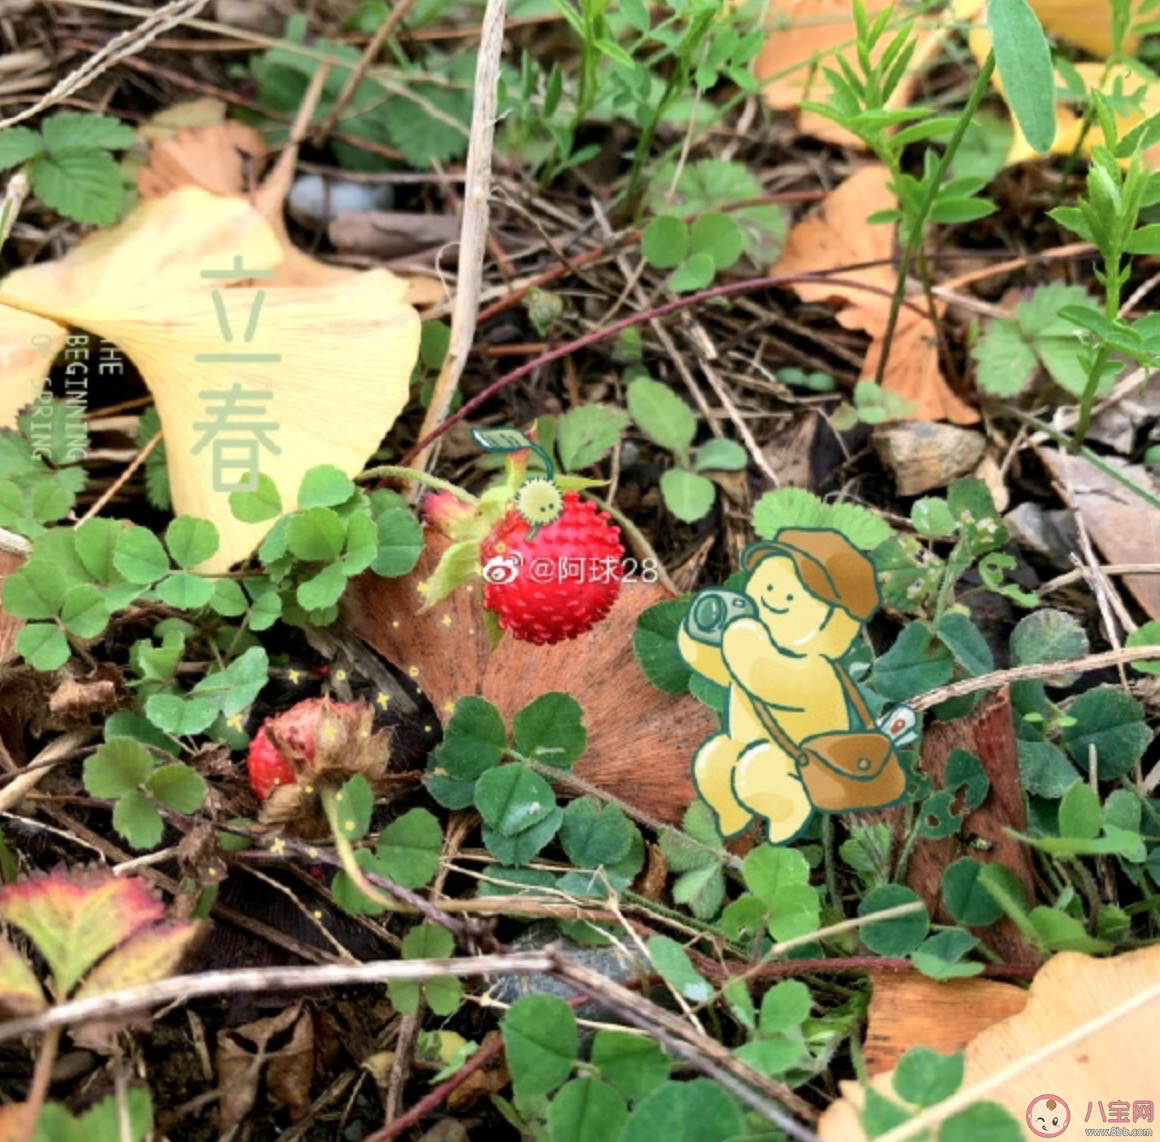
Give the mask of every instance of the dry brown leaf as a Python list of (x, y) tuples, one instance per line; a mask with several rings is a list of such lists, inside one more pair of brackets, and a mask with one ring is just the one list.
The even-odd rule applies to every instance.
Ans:
[(261, 1077), (265, 1073), (267, 1091), (273, 1104), (287, 1108), (292, 1121), (300, 1121), (310, 1109), (310, 1091), (314, 1070), (314, 1034), (311, 1016), (301, 1003), (297, 1003), (275, 1016), (218, 1032), (216, 1063), (222, 1096), (219, 1108), (219, 1127), (224, 1131), (238, 1124), (254, 1107)]
[[(897, 202), (889, 187), (889, 172), (882, 164), (871, 164), (860, 169), (828, 195), (816, 212), (791, 228), (781, 257), (770, 273), (776, 276), (837, 271), (841, 280), (873, 287), (873, 291), (842, 284), (809, 281), (794, 283), (792, 289), (805, 301), (838, 301), (844, 303), (835, 318), (843, 327), (866, 332), (873, 338), (862, 368), (864, 378), (876, 375), (889, 314), (895, 276), (890, 264), (847, 270), (842, 267), (889, 259), (893, 252), (893, 226), (867, 224), (867, 217), (896, 207)], [(941, 372), (936, 331), (929, 318), (904, 307), (899, 316), (882, 388), (912, 403), (914, 418), (968, 424), (978, 422), (979, 414), (949, 388)]]
[[(960, 1095), (971, 1102), (983, 1099), (998, 1102), (1023, 1123), (1032, 1102), (1048, 1093), (1068, 1103), (1072, 1125), (1080, 1125), (1090, 1105), (1154, 1099), (1155, 1075), (1160, 1062), (1160, 946), (1153, 946), (1103, 960), (1067, 951), (1054, 956), (1034, 978), (1024, 1010), (981, 1032), (967, 1045), (965, 1075)], [(822, 1142), (867, 1142), (857, 1114), (865, 1096), (858, 1082), (841, 1082), (842, 1096), (821, 1117), (817, 1129)], [(889, 1098), (893, 1071), (873, 1077), (871, 1085)], [(1089, 1125), (1103, 1126), (1093, 1110)]]
[(343, 617), (350, 629), (388, 660), (415, 679), (444, 722), (461, 696), (480, 695), (495, 704), (509, 723), (516, 712), (542, 693), (560, 690), (572, 694), (581, 705), (588, 732), (588, 746), (573, 772), (653, 816), (676, 824), (695, 796), (690, 774), (691, 759), (701, 741), (717, 728), (713, 713), (689, 694), (671, 696), (654, 687), (637, 664), (631, 641), (641, 611), (672, 596), (659, 584), (625, 583), (609, 616), (586, 635), (551, 646), (533, 647), (507, 637), (490, 653), (477, 580), (457, 589), (447, 599), (424, 612), (418, 587), (431, 573), (449, 541), (432, 529), (427, 530), (427, 548), (416, 567), (408, 576), (386, 579), (367, 574), (353, 581), (342, 600)]
[[(762, 86), (767, 103), (775, 110), (795, 110), (804, 102), (828, 102), (832, 90), (823, 68), (840, 70), (839, 55), (858, 70), (855, 48), (855, 28), (850, 0), (776, 0), (768, 12), (767, 23), (769, 38), (754, 62), (754, 74)], [(892, 110), (909, 104), (919, 73), (940, 48), (951, 27), (945, 21), (938, 24), (925, 23), (917, 32), (918, 44), (905, 76), (888, 105)], [(797, 119), (799, 132), (842, 146), (862, 146), (855, 136), (829, 118), (804, 110)], [(886, 0), (869, 0), (865, 7), (871, 20), (891, 4)], [(894, 36), (887, 31), (871, 56), (877, 61)]]
[[(1055, 450), (1041, 450), (1041, 457), (1079, 515), (1092, 540), (1108, 561), (1113, 563), (1160, 564), (1160, 509), (1151, 506), (1119, 482), (1082, 457)], [(1160, 619), (1160, 575), (1125, 575), (1120, 580), (1151, 619)], [(1111, 456), (1103, 458), (1105, 463), (1154, 495), (1159, 491), (1151, 474), (1143, 466), (1129, 464)]]
[(863, 1054), (867, 1072), (876, 1075), (893, 1068), (902, 1054), (915, 1045), (925, 1045), (943, 1054), (953, 1053), (965, 1048), (972, 1038), (990, 1026), (1023, 1010), (1028, 1000), (1028, 992), (1016, 985), (977, 978), (935, 981), (917, 972), (869, 971), (871, 992)]

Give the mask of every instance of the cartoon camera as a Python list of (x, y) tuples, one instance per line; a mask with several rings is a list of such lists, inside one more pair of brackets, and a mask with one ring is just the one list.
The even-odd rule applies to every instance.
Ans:
[(726, 626), (737, 617), (758, 618), (757, 606), (747, 595), (724, 588), (710, 588), (698, 592), (686, 615), (685, 626), (690, 636), (697, 641), (711, 646), (720, 646)]

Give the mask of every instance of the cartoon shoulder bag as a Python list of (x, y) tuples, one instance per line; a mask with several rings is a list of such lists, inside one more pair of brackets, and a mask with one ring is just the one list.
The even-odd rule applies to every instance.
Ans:
[[(832, 813), (880, 808), (899, 802), (905, 793), (907, 777), (895, 747), (917, 738), (915, 712), (903, 705), (875, 722), (855, 682), (839, 664), (833, 664), (845, 693), (865, 729), (816, 734), (797, 745), (781, 727), (768, 706), (752, 698), (754, 709), (772, 741), (794, 759), (807, 794), (815, 810)], [(697, 640), (720, 645), (727, 622), (738, 617), (756, 617), (756, 607), (746, 595), (718, 587), (700, 592), (690, 610), (687, 621), (690, 632)]]

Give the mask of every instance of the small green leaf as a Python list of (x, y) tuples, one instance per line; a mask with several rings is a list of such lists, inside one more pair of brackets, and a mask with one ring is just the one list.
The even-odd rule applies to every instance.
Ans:
[(553, 806), (541, 820), (516, 834), (505, 834), (485, 825), (482, 830), (482, 838), (487, 849), (500, 863), (511, 866), (519, 866), (528, 863), (551, 842), (559, 830), (563, 820), (563, 811), (557, 806)]
[(332, 563), (310, 578), (305, 580), (298, 585), (295, 596), (300, 606), (307, 610), (315, 610), (325, 608), (337, 603), (345, 590), (348, 581), (346, 569), (342, 563)]
[(943, 1121), (939, 1131), (938, 1142), (980, 1142), (983, 1138), (989, 1142), (1020, 1142), (1025, 1138), (1024, 1127), (1005, 1107), (993, 1102), (979, 1102), (950, 1116)]
[(181, 568), (190, 568), (209, 559), (218, 551), (219, 537), (216, 526), (208, 520), (186, 515), (175, 517), (166, 530), (166, 544), (175, 563)]
[(576, 699), (567, 693), (553, 691), (541, 695), (518, 712), (513, 719), (514, 742), (517, 752), (528, 759), (560, 769), (569, 768), (583, 753), (587, 743), (587, 731), (583, 722), (583, 711)]
[(161, 817), (153, 803), (144, 793), (134, 790), (119, 798), (113, 807), (112, 822), (115, 830), (136, 850), (150, 849), (156, 846), (162, 838), (164, 825)]
[(56, 615), (64, 600), (67, 587), (66, 577), (60, 567), (43, 559), (32, 557), (19, 572), (6, 576), (0, 591), (0, 604), (6, 614), (14, 618), (27, 619), (49, 619)]
[(726, 1142), (744, 1136), (742, 1117), (737, 1103), (717, 1084), (711, 1080), (698, 1078), (691, 1081), (666, 1081), (645, 1096), (635, 1107), (616, 1142), (714, 1142)]
[(888, 920), (866, 923), (859, 929), (862, 940), (870, 950), (882, 956), (895, 957), (907, 955), (916, 949), (929, 932), (930, 915), (914, 891), (901, 885), (886, 885), (872, 890), (863, 899), (858, 910), (859, 917), (868, 917), (877, 912), (907, 904), (917, 903), (921, 906), (912, 913)]
[(702, 215), (693, 222), (688, 250), (693, 255), (707, 255), (712, 261), (715, 271), (730, 268), (740, 257), (743, 249), (743, 236), (738, 224), (727, 214), (715, 212)]
[(948, 682), (953, 670), (953, 659), (950, 650), (935, 638), (927, 626), (919, 622), (912, 622), (900, 634), (891, 648), (875, 661), (869, 685), (875, 691), (890, 700), (901, 701), (927, 690), (933, 689)]
[(703, 518), (709, 513), (716, 498), (716, 486), (704, 476), (683, 468), (671, 468), (663, 473), (660, 484), (664, 503), (676, 517), (686, 522), (694, 522)]
[(568, 1004), (556, 995), (527, 995), (517, 1000), (502, 1019), (501, 1028), (508, 1067), (517, 1093), (524, 1096), (545, 1095), (564, 1082), (571, 1072), (578, 1050), (578, 1033), (574, 1014)]
[(169, 694), (156, 694), (146, 700), (146, 715), (152, 723), (165, 732), (179, 736), (199, 734), (209, 727), (215, 720), (219, 711), (216, 703), (203, 698), (185, 698)]
[(599, 1030), (593, 1042), (591, 1056), (592, 1064), (600, 1070), (604, 1078), (630, 1099), (639, 1099), (654, 1089), (668, 1077), (670, 1066), (669, 1060), (655, 1042), (645, 1037), (614, 1030)]
[(1104, 685), (1085, 692), (1068, 705), (1067, 713), (1075, 722), (1063, 729), (1061, 737), (1064, 746), (1083, 772), (1087, 771), (1090, 751), (1094, 749), (1097, 760), (1097, 776), (1101, 781), (1114, 780), (1129, 772), (1137, 763), (1152, 740), (1152, 733), (1144, 720), (1143, 707), (1133, 698), (1116, 687)]
[(426, 886), (433, 878), (439, 866), (443, 845), (443, 831), (436, 817), (424, 808), (414, 808), (393, 821), (380, 834), (377, 853), (384, 875), (404, 888), (415, 889)]
[(116, 799), (140, 787), (154, 770), (155, 762), (146, 748), (138, 741), (125, 737), (103, 743), (85, 762), (83, 769), (83, 777), (85, 788), (89, 795), (101, 799)]
[(512, 837), (545, 820), (556, 808), (555, 796), (545, 780), (524, 764), (513, 763), (491, 768), (482, 774), (476, 784), (474, 802), (482, 817), (485, 825), (505, 836)]
[[(1089, 643), (1085, 630), (1072, 615), (1053, 608), (1040, 608), (1020, 620), (1009, 638), (1013, 664), (1019, 666), (1064, 661), (1082, 657), (1089, 653)], [(1075, 678), (1074, 674), (1063, 673), (1045, 680), (1048, 685), (1061, 686), (1071, 685)]]
[(694, 467), (698, 471), (743, 471), (749, 463), (749, 455), (745, 448), (737, 442), (721, 437), (717, 437), (708, 441), (697, 449)]
[(110, 227), (116, 220), (125, 197), (118, 164), (109, 154), (98, 150), (64, 150), (55, 154), (42, 156), (34, 161), (31, 173), (32, 186), (37, 196), (48, 206), (75, 221)]
[(70, 658), (71, 650), (64, 634), (55, 624), (39, 623), (31, 623), (22, 627), (16, 636), (15, 649), (33, 668), (42, 672), (49, 672), (59, 669)]
[(591, 1142), (595, 1139), (615, 1139), (629, 1114), (624, 1098), (611, 1087), (595, 1078), (585, 1077), (573, 1080), (561, 1088), (548, 1107), (547, 1120), (552, 1142)]
[(41, 126), (44, 141), (51, 154), (70, 149), (86, 150), (91, 149), (117, 150), (132, 147), (137, 141), (137, 136), (133, 129), (111, 116), (85, 112), (58, 112), (45, 119)]
[(1132, 663), (1132, 668), (1142, 673), (1155, 674), (1160, 673), (1160, 622), (1152, 621), (1145, 623), (1129, 634), (1124, 644), (1128, 647), (1149, 646), (1156, 646), (1157, 650), (1156, 657), (1158, 661), (1139, 661)]
[(951, 1055), (942, 1055), (926, 1046), (917, 1046), (906, 1051), (898, 1061), (892, 1076), (892, 1083), (895, 1093), (906, 1102), (922, 1107), (931, 1106), (949, 1097), (957, 1091), (962, 1084), (965, 1066), (965, 1057), (961, 1052)]
[(1059, 808), (1059, 833), (1061, 837), (1078, 838), (1082, 840), (1089, 840), (1099, 836), (1103, 823), (1103, 815), (1097, 793), (1086, 784), (1081, 782), (1072, 786), (1062, 798)]
[(296, 558), (310, 562), (329, 560), (337, 556), (342, 549), (345, 536), (345, 529), (342, 519), (331, 509), (320, 506), (303, 510), (292, 515), (288, 526), (287, 541), (289, 550)]
[(685, 950), (673, 939), (663, 936), (653, 936), (648, 939), (647, 947), (650, 960), (657, 971), (673, 989), (685, 998), (695, 1003), (705, 1002), (713, 996), (713, 988), (693, 967)]
[[(205, 781), (189, 766), (180, 762), (162, 766), (154, 771), (144, 783), (158, 801), (177, 812), (191, 814), (199, 810), (204, 802), (207, 789)], [(125, 742), (130, 739), (118, 739)]]
[(246, 523), (261, 523), (276, 517), (282, 512), (282, 502), (278, 491), (271, 478), (263, 473), (259, 473), (257, 490), (251, 491), (237, 491), (229, 494), (230, 509), (237, 520)]
[(696, 433), (696, 419), (690, 407), (667, 386), (646, 376), (639, 376), (627, 388), (628, 411), (637, 425), (656, 445), (682, 455), (690, 446)]
[(627, 413), (616, 407), (589, 403), (573, 409), (559, 417), (556, 442), (561, 462), (567, 471), (575, 472), (594, 466), (620, 441), (622, 434), (630, 419)]
[(157, 586), (157, 592), (162, 601), (178, 610), (189, 611), (196, 610), (208, 604), (215, 594), (215, 582), (196, 574), (178, 573), (162, 580)]
[(961, 957), (978, 946), (979, 940), (961, 929), (951, 929), (939, 932), (925, 940), (911, 955), (911, 960), (915, 967), (930, 979), (941, 980), (969, 977), (980, 974), (984, 965), (976, 962), (961, 962)]
[(12, 126), (0, 133), (0, 170), (6, 170), (24, 163), (44, 153), (44, 141), (39, 133), (28, 128), (20, 126)]
[(619, 807), (609, 804), (602, 804), (592, 797), (585, 796), (570, 803), (564, 811), (561, 833), (561, 843), (570, 861), (578, 868), (592, 868), (615, 865), (627, 855), (632, 845), (635, 827)]
[(68, 631), (80, 638), (88, 639), (97, 637), (106, 627), (111, 617), (110, 610), (101, 592), (95, 587), (89, 584), (78, 584), (67, 591), (60, 612), (61, 620)]
[(131, 584), (150, 585), (164, 577), (170, 570), (169, 559), (159, 539), (146, 527), (132, 526), (118, 535), (113, 559), (116, 568)]
[(952, 653), (956, 661), (971, 675), (977, 676), (992, 671), (994, 667), (993, 655), (983, 635), (967, 615), (951, 610), (939, 617), (935, 628), (939, 639)]
[(669, 694), (681, 694), (687, 690), (692, 672), (678, 651), (677, 636), (689, 604), (684, 600), (666, 600), (646, 609), (639, 617), (633, 635), (633, 649), (642, 670), (654, 686)]
[(772, 1035), (798, 1028), (810, 1014), (811, 996), (808, 987), (799, 980), (787, 980), (774, 985), (766, 992), (761, 1004), (759, 1025), (762, 1035)]
[[(418, 1009), (420, 995), (424, 996), (435, 1015), (451, 1015), (458, 1009), (463, 994), (458, 977), (449, 976), (425, 981), (422, 985), (412, 981), (394, 981), (388, 985), (388, 994), (392, 1003), (402, 1014), (414, 1014)], [(423, 923), (414, 928), (404, 937), (402, 948), (404, 957), (410, 959), (449, 959), (454, 951), (454, 939), (446, 929), (432, 923)]]
[(318, 465), (308, 470), (302, 479), (298, 494), (298, 509), (307, 509), (315, 507), (333, 507), (344, 503), (351, 498), (356, 489), (355, 484), (339, 469), (332, 465)]
[(1003, 86), (1005, 96), (1030, 146), (1040, 154), (1046, 153), (1054, 141), (1056, 130), (1054, 70), (1049, 47), (1038, 18), (1027, 0), (990, 0), (986, 9), (987, 25), (992, 34), (996, 67)]
[(678, 293), (695, 291), (707, 288), (713, 281), (716, 274), (716, 266), (713, 256), (705, 251), (693, 254), (672, 272), (667, 281), (669, 288)]
[(472, 695), (459, 699), (444, 732), (444, 739), (433, 755), (429, 770), (435, 774), (472, 782), (502, 759), (507, 745), (506, 729), (498, 710), (486, 700)]
[(681, 218), (670, 215), (662, 215), (649, 222), (641, 235), (641, 248), (644, 258), (656, 269), (670, 269), (680, 264), (687, 255), (689, 246), (689, 230)]
[(947, 866), (943, 872), (941, 888), (947, 910), (954, 921), (969, 927), (985, 927), (1003, 918), (1004, 913), (996, 898), (985, 888), (988, 879), (1001, 887), (1005, 894), (1019, 902), (1023, 899), (1024, 891), (1017, 877), (1003, 866), (982, 863), (969, 858), (963, 858)]
[(219, 578), (213, 581), (213, 594), (208, 603), (216, 613), (225, 617), (236, 617), (242, 615), (248, 609), (249, 603), (239, 583), (233, 579)]
[(395, 577), (409, 573), (417, 563), (424, 546), (421, 526), (410, 511), (401, 508), (384, 512), (376, 521), (379, 548), (370, 568), (377, 574), (384, 577)]

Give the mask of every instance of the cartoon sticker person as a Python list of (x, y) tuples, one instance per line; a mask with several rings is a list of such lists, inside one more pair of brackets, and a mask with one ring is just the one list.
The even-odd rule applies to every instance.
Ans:
[(1070, 1121), (1070, 1111), (1066, 1103), (1056, 1095), (1041, 1095), (1034, 1098), (1027, 1108), (1026, 1119), (1029, 1128), (1036, 1136), (1046, 1138), (1056, 1138), (1063, 1134)]
[[(788, 843), (805, 828), (815, 807), (802, 776), (802, 744), (826, 734), (830, 752), (838, 755), (835, 765), (840, 796), (850, 789), (844, 808), (861, 808), (896, 801), (906, 783), (889, 737), (875, 731), (855, 686), (838, 664), (881, 601), (873, 564), (845, 536), (833, 530), (781, 529), (772, 541), (754, 543), (742, 554), (741, 567), (748, 574), (743, 594), (717, 589), (702, 591), (694, 598), (678, 636), (678, 650), (692, 670), (729, 689), (723, 729), (702, 743), (693, 761), (693, 777), (699, 793), (715, 813), (720, 834), (726, 839), (742, 833), (756, 817), (764, 822), (770, 844)], [(858, 779), (882, 774), (888, 760), (898, 772), (892, 800), (883, 797), (881, 781), (859, 801)], [(852, 728), (848, 697), (871, 732), (861, 734)], [(868, 740), (876, 737), (886, 744), (875, 757), (863, 756)]]

